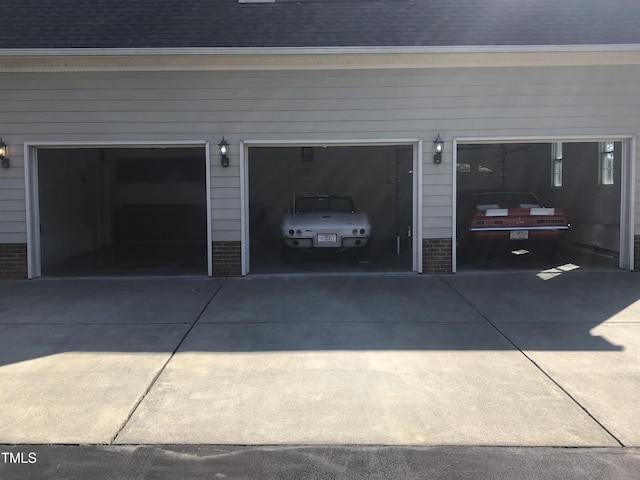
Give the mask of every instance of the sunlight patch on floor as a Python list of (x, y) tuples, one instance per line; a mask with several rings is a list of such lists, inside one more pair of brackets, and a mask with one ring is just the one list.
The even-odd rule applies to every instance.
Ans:
[(544, 270), (536, 275), (543, 280), (549, 280), (553, 278), (557, 277), (563, 274), (580, 268), (581, 267), (572, 263), (568, 263), (563, 265)]

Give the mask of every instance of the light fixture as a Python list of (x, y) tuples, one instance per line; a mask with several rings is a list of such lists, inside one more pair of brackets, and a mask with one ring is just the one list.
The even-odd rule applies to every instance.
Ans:
[(219, 144), (218, 145), (221, 157), (221, 164), (224, 168), (229, 166), (229, 159), (228, 155), (229, 151), (229, 144), (228, 144), (223, 135), (223, 138)]
[(434, 155), (433, 160), (435, 164), (440, 164), (442, 161), (442, 154), (444, 146), (444, 140), (440, 137), (439, 133), (434, 143)]
[(10, 166), (10, 159), (6, 156), (7, 154), (7, 145), (3, 142), (1, 136), (0, 139), (0, 165), (4, 168), (9, 168)]

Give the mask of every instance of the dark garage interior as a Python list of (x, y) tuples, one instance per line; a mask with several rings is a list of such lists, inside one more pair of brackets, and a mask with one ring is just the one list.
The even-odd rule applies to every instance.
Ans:
[[(458, 146), (457, 159), (457, 182), (458, 270), (473, 269), (502, 269), (533, 268), (542, 270), (562, 266), (569, 268), (617, 268), (619, 259), (621, 195), (621, 142), (604, 142), (568, 142), (489, 144), (463, 144)], [(531, 192), (537, 196), (542, 206), (563, 209), (570, 226), (560, 239), (556, 253), (550, 258), (545, 258), (536, 251), (512, 244), (492, 246), (470, 254), (464, 250), (464, 230), (468, 221), (462, 207), (465, 195), (476, 192), (488, 192), (493, 191)]]
[(38, 154), (38, 174), (42, 275), (49, 276), (126, 275), (207, 275), (206, 173), (204, 148), (89, 148), (39, 149)]
[[(412, 267), (413, 167), (413, 146), (318, 146), (250, 147), (249, 152), (249, 197), (250, 269), (252, 273), (351, 271), (411, 271)], [(294, 196), (326, 194), (351, 196), (358, 212), (366, 212), (372, 224), (372, 239), (367, 254), (361, 257), (350, 252), (305, 252), (296, 255), (293, 261), (284, 262), (282, 256), (280, 226), (284, 211), (292, 208)]]

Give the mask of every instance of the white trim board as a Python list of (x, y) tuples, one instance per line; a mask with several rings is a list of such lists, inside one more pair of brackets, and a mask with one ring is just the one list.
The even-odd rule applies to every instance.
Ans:
[(34, 56), (47, 56), (51, 57), (60, 56), (130, 56), (197, 55), (307, 55), (332, 54), (390, 54), (423, 53), (532, 53), (559, 52), (571, 53), (580, 52), (633, 52), (640, 51), (640, 44), (578, 44), (556, 45), (479, 45), (439, 46), (331, 46), (309, 47), (170, 47), (148, 48), (26, 48), (0, 49), (0, 55), (21, 57)]

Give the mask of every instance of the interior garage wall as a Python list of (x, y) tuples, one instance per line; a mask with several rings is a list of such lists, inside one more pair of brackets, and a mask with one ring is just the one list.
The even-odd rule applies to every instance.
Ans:
[(550, 206), (557, 205), (562, 206), (572, 226), (564, 237), (564, 242), (572, 242), (618, 252), (620, 243), (621, 175), (621, 143), (616, 141), (614, 155), (614, 185), (608, 186), (599, 185), (599, 167), (600, 145), (597, 141), (586, 143), (563, 143), (563, 186), (555, 189), (551, 185), (551, 148), (549, 144), (544, 156), (528, 159), (527, 164), (527, 184), (530, 189), (536, 189), (542, 202)]
[(544, 155), (550, 147), (543, 145), (519, 144), (483, 144), (475, 145), (459, 145), (457, 160), (457, 191), (461, 193), (479, 191), (502, 190), (532, 190), (535, 186), (530, 183), (531, 178), (528, 171), (528, 166), (531, 160), (551, 158)]
[(206, 199), (204, 148), (58, 148), (38, 150), (39, 196), (42, 264), (47, 265), (102, 248), (127, 243), (206, 243)]
[(615, 143), (614, 166), (615, 178), (614, 185), (608, 186), (599, 185), (599, 154), (600, 144), (596, 142), (564, 142), (563, 147), (563, 185), (559, 188), (552, 187), (552, 143), (526, 144), (460, 145), (458, 155), (458, 190), (461, 194), (466, 191), (511, 190), (535, 192), (543, 205), (563, 208), (573, 227), (562, 237), (564, 243), (576, 243), (617, 252), (620, 244), (621, 175), (621, 142)]
[[(0, 85), (3, 107), (0, 113), (0, 131), (9, 148), (14, 166), (7, 172), (0, 172), (0, 189), (24, 191), (23, 142), (73, 142), (208, 141), (215, 146), (224, 136), (231, 145), (231, 167), (221, 168), (217, 151), (211, 149), (212, 221), (215, 241), (241, 241), (239, 140), (368, 139), (374, 141), (386, 138), (423, 138), (423, 235), (428, 238), (450, 238), (452, 232), (453, 138), (558, 137), (640, 135), (640, 66), (605, 66), (456, 68), (307, 71), (287, 71), (45, 72), (1, 73)], [(26, 220), (0, 201), (0, 242), (26, 241)], [(446, 141), (442, 165), (432, 163), (432, 143), (439, 132)], [(640, 195), (636, 195), (635, 233), (640, 236)], [(636, 175), (636, 191), (640, 190), (640, 171)]]
[[(294, 195), (331, 194), (352, 196), (358, 211), (367, 213), (372, 223), (375, 239), (395, 239), (397, 226), (396, 196), (398, 192), (396, 180), (396, 159), (401, 150), (412, 152), (412, 147), (381, 146), (371, 147), (331, 147), (313, 147), (313, 161), (301, 161), (301, 147), (254, 147), (249, 150), (250, 171), (249, 184), (250, 211), (253, 216), (263, 215), (268, 230), (250, 231), (252, 239), (279, 239), (279, 227), (284, 209), (291, 209)], [(258, 218), (250, 224), (259, 225)]]
[(206, 242), (206, 198), (204, 148), (116, 148), (104, 150), (104, 162), (108, 171), (109, 186), (105, 193), (105, 202), (108, 206), (109, 212), (105, 219), (109, 219), (113, 224), (110, 230), (113, 243), (151, 243)]
[(99, 218), (97, 214), (98, 199), (97, 192), (98, 150), (48, 150), (39, 153), (39, 187), (40, 201), (41, 255), (43, 265), (54, 263), (82, 253), (90, 252), (99, 245)]

